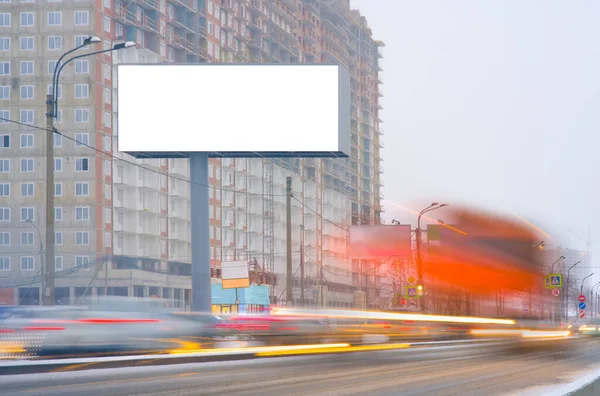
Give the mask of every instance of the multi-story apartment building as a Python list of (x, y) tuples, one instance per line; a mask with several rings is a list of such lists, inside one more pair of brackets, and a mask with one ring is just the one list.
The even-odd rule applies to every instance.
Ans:
[[(293, 177), (293, 261), (297, 269), (302, 249), (307, 276), (305, 300), (314, 303), (317, 282), (327, 283), (329, 305), (346, 307), (352, 303), (352, 292), (361, 286), (369, 289), (371, 304), (377, 305), (379, 282), (377, 263), (350, 261), (346, 255), (347, 227), (352, 224), (372, 224), (381, 222), (382, 142), (379, 65), (381, 42), (374, 40), (364, 17), (350, 8), (348, 0), (42, 0), (33, 2), (0, 0), (0, 116), (27, 124), (0, 123), (0, 223), (8, 239), (0, 239), (0, 280), (19, 289), (21, 300), (32, 302), (40, 295), (26, 289), (31, 279), (40, 269), (38, 235), (44, 238), (44, 132), (34, 127), (44, 125), (45, 97), (57, 57), (92, 34), (101, 38), (100, 50), (122, 40), (135, 41), (136, 48), (81, 59), (66, 67), (60, 80), (58, 128), (66, 137), (55, 139), (57, 260), (57, 299), (68, 301), (86, 292), (101, 295), (107, 286), (110, 295), (156, 295), (189, 302), (190, 292), (189, 166), (186, 159), (136, 160), (117, 151), (116, 76), (118, 63), (200, 63), (204, 62), (339, 63), (351, 70), (352, 154), (349, 159), (215, 159), (210, 162), (211, 249), (214, 283), (218, 283), (220, 261), (257, 259), (259, 267), (270, 273), (284, 274), (286, 266), (285, 215), (285, 179)], [(270, 291), (274, 301), (285, 295), (285, 276)], [(295, 274), (294, 296), (300, 298), (298, 270)]]

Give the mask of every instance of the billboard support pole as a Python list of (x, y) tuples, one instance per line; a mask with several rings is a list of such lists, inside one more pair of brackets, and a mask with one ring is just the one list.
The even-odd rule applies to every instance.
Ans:
[(192, 277), (192, 298), (191, 307), (192, 311), (212, 312), (211, 289), (210, 260), (209, 213), (209, 183), (208, 170), (209, 166), (208, 153), (190, 153), (190, 197), (191, 231), (191, 247), (192, 265), (191, 269)]
[(291, 222), (292, 218), (291, 213), (292, 184), (292, 178), (288, 176), (286, 179), (286, 229), (287, 245), (286, 249), (287, 255), (286, 282), (286, 305), (293, 305), (293, 287), (292, 252), (292, 226)]

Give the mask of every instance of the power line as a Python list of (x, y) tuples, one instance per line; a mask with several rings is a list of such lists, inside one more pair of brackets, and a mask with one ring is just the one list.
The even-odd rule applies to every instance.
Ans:
[[(252, 196), (258, 196), (263, 197), (263, 194), (239, 191), (234, 189), (228, 189), (221, 186), (212, 186), (193, 182), (190, 180), (164, 173), (154, 169), (148, 168), (134, 162), (120, 158), (112, 154), (78, 141), (77, 139), (70, 137), (62, 133), (57, 129), (55, 128), (53, 132), (58, 135), (76, 143), (81, 146), (83, 146), (114, 159), (145, 170), (154, 173), (187, 183), (204, 187), (214, 188), (224, 192), (230, 192), (238, 194), (242, 194)], [(29, 127), (41, 131), (50, 131), (47, 128), (38, 126), (0, 117), (0, 120), (9, 122), (17, 125)], [(272, 197), (285, 197), (285, 194), (273, 194)]]
[(338, 224), (326, 218), (304, 203), (294, 196), (292, 194), (292, 198), (298, 202), (304, 207), (315, 214), (323, 220), (346, 232), (349, 232), (349, 230)]

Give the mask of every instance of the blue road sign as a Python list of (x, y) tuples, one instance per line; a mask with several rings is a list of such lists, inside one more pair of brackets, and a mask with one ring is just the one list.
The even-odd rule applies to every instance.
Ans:
[(579, 308), (580, 310), (584, 310), (586, 307), (586, 303), (584, 302), (580, 302), (579, 304)]

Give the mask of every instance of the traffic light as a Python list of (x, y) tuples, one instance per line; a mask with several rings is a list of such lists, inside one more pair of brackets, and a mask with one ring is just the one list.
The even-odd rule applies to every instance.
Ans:
[(418, 296), (422, 296), (423, 294), (423, 287), (422, 285), (418, 285), (417, 288), (417, 292)]

